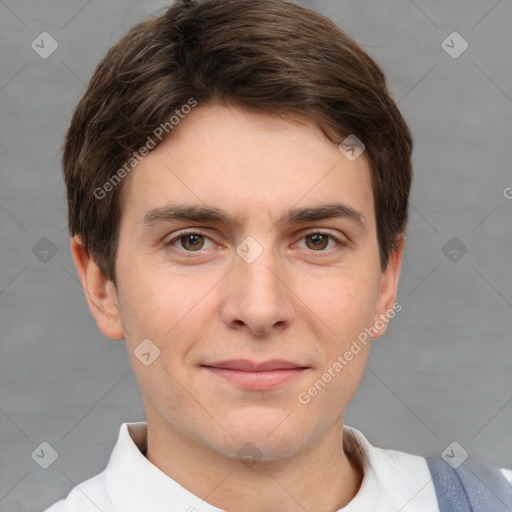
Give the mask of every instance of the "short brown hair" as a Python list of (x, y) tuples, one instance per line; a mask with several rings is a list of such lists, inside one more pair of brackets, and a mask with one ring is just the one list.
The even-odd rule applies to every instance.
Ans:
[(339, 144), (349, 135), (355, 134), (366, 146), (365, 154), (370, 164), (381, 268), (387, 267), (389, 254), (398, 247), (398, 236), (405, 231), (408, 214), (408, 201), (412, 178), (412, 137), (403, 117), (389, 94), (382, 70), (361, 48), (330, 19), (286, 0), (183, 0), (175, 3), (162, 15), (136, 25), (111, 49), (100, 63), (74, 113), (64, 144), (63, 164), (68, 200), (68, 223), (71, 236), (79, 234), (88, 250), (105, 276), (115, 283), (115, 270), (122, 202), (122, 180), (99, 200), (95, 191), (101, 189), (139, 151), (176, 110), (190, 102), (191, 98), (200, 103), (223, 102), (274, 115), (298, 114), (314, 121), (332, 142)]

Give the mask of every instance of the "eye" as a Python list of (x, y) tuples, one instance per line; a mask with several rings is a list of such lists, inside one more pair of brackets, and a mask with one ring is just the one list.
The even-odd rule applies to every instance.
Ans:
[(334, 248), (332, 245), (329, 249), (337, 248), (335, 246), (345, 246), (348, 244), (340, 239), (330, 234), (321, 232), (313, 232), (305, 235), (302, 239), (305, 240), (306, 248), (316, 252), (328, 252), (324, 250), (328, 247), (330, 240), (334, 242)]
[(205, 240), (211, 240), (203, 233), (195, 231), (189, 232), (183, 232), (169, 240), (166, 245), (172, 246), (178, 249), (176, 246), (176, 242), (180, 244), (181, 248), (187, 252), (197, 252), (201, 250), (205, 245)]

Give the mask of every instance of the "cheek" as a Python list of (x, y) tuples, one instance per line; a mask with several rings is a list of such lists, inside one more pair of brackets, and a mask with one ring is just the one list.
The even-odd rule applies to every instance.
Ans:
[(369, 326), (373, 319), (376, 310), (378, 294), (378, 274), (368, 268), (364, 269), (349, 268), (351, 269), (340, 269), (320, 278), (314, 275), (307, 278), (301, 277), (297, 282), (298, 295), (306, 306), (329, 328), (328, 330), (336, 340), (338, 344), (349, 337), (355, 336), (365, 328)]
[[(166, 281), (157, 271), (154, 276), (152, 272), (138, 272), (134, 267), (132, 272), (125, 275), (120, 301), (122, 325), (126, 327), (126, 341), (135, 374), (144, 395), (153, 403), (166, 404), (167, 414), (174, 414), (187, 400), (187, 395), (173, 376), (180, 381), (186, 380), (184, 374), (187, 370), (182, 363), (194, 342), (204, 336), (204, 324), (198, 317), (202, 308), (198, 305), (201, 290), (187, 285), (185, 278), (176, 276)], [(151, 358), (158, 354), (149, 365), (145, 365), (143, 359), (139, 359), (138, 355), (147, 352), (147, 341), (142, 342), (149, 339), (154, 346), (149, 343)], [(139, 348), (144, 346), (144, 352)]]
[[(133, 268), (124, 282), (122, 308), (122, 322), (127, 328), (126, 340), (133, 366), (137, 371), (138, 379), (143, 390), (147, 393), (166, 394), (166, 390), (174, 389), (174, 399), (168, 403), (180, 402), (172, 376), (179, 376), (180, 381), (188, 379), (189, 365), (183, 363), (188, 360), (189, 352), (196, 347), (199, 341), (207, 338), (207, 327), (205, 320), (213, 315), (217, 309), (211, 302), (214, 293), (209, 292), (216, 280), (209, 277), (195, 278), (189, 274), (160, 272), (149, 267), (145, 273)], [(157, 346), (158, 358), (148, 367), (143, 366), (136, 358), (137, 349), (144, 339), (148, 339)], [(160, 397), (160, 401), (165, 400), (173, 397)]]
[(188, 314), (205, 294), (207, 290), (207, 283), (199, 283), (186, 273), (172, 274), (164, 269), (160, 270), (155, 266), (143, 264), (135, 259), (125, 269), (120, 261), (120, 303), (122, 319), (129, 333), (151, 338), (162, 339), (172, 335), (175, 326), (179, 326), (182, 321), (186, 321)]

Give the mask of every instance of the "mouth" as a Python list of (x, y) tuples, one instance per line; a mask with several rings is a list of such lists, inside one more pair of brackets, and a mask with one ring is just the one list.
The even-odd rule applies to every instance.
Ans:
[(273, 360), (259, 363), (249, 360), (240, 359), (236, 360), (229, 360), (217, 362), (201, 366), (215, 376), (227, 381), (239, 387), (250, 390), (268, 390), (278, 387), (298, 378), (304, 374), (310, 367), (304, 366), (287, 361), (281, 360)]

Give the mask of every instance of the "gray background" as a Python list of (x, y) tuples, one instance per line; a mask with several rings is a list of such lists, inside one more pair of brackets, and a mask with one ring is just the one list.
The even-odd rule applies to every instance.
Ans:
[[(505, 196), (512, 186), (512, 0), (398, 0), (326, 1), (299, 2), (332, 17), (383, 66), (393, 93), (415, 136), (415, 174), (408, 239), (398, 297), (404, 309), (391, 323), (385, 336), (375, 342), (366, 375), (347, 413), (347, 423), (362, 430), (374, 444), (423, 455), (441, 452), (455, 440), (472, 456), (503, 467), (512, 465), (512, 346), (512, 296), (510, 258), (512, 251), (512, 201)], [(66, 494), (76, 484), (104, 469), (122, 422), (144, 420), (140, 396), (122, 340), (114, 341), (103, 338), (90, 314), (70, 255), (66, 221), (66, 202), (58, 151), (71, 115), (98, 61), (131, 25), (169, 3), (164, 1), (8, 0), (0, 3), (0, 141), (1, 163), (0, 200), (0, 337), (0, 507), (1, 511), (40, 511)], [(45, 471), (34, 462), (30, 453), (45, 440), (60, 453), (56, 462)], [(48, 59), (42, 59), (30, 46), (42, 31), (48, 31), (60, 46)], [(469, 48), (455, 60), (440, 45), (455, 30), (469, 43)], [(49, 246), (46, 236), (57, 249), (43, 257), (39, 249)]]

